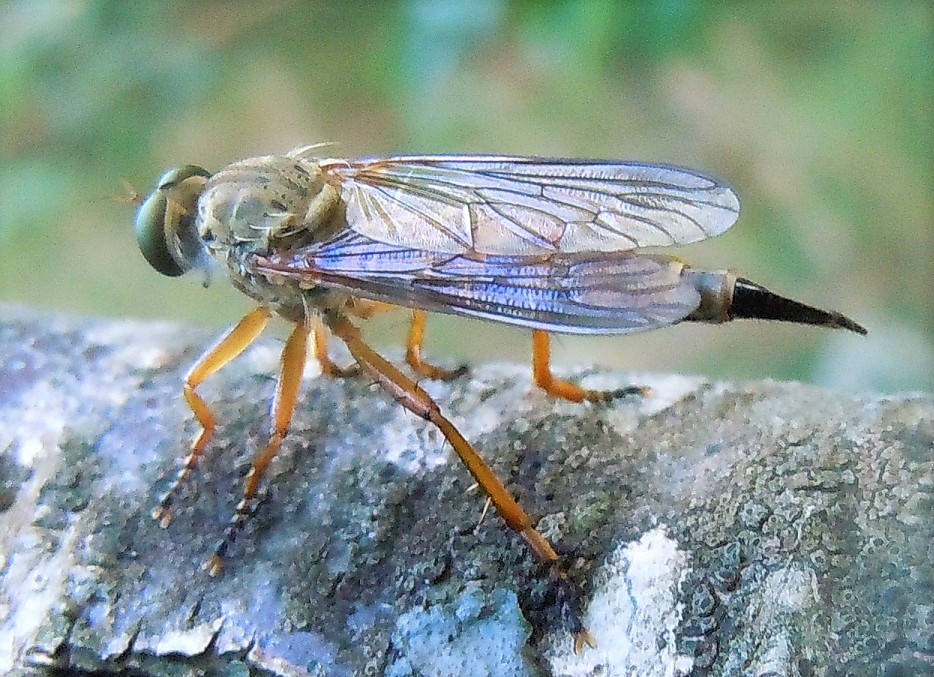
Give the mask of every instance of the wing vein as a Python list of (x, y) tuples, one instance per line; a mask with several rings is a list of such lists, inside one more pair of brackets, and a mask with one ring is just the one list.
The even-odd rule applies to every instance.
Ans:
[(351, 161), (323, 160), (320, 165), (344, 184), (348, 226), (359, 234), (384, 243), (455, 254), (465, 253), (511, 256), (568, 252), (618, 252), (640, 247), (686, 244), (722, 233), (733, 224), (740, 208), (737, 198), (728, 187), (691, 171), (662, 165), (486, 156), (402, 156), (392, 158)]

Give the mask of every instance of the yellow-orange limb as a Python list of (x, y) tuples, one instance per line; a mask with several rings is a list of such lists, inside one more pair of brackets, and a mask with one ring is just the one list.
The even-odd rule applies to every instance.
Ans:
[(499, 514), (510, 528), (522, 536), (535, 556), (549, 568), (549, 575), (557, 590), (558, 603), (574, 637), (575, 650), (580, 650), (584, 644), (593, 644), (593, 639), (582, 624), (580, 610), (580, 590), (569, 578), (559, 563), (557, 554), (547, 540), (532, 526), (530, 517), (512, 497), (490, 468), (457, 429), (441, 412), (439, 407), (422, 388), (372, 349), (362, 340), (359, 330), (344, 317), (330, 313), (324, 318), (333, 334), (345, 342), (348, 348), (363, 370), (368, 374), (404, 407), (437, 427), (451, 445), (470, 473), (486, 494)]
[(589, 390), (567, 381), (556, 378), (551, 371), (550, 360), (550, 337), (547, 332), (540, 330), (533, 330), (533, 377), (535, 384), (551, 396), (575, 402), (605, 402), (622, 396), (637, 394), (644, 396), (648, 394), (648, 389), (643, 387), (629, 387), (609, 391)]
[(411, 368), (419, 375), (435, 380), (452, 380), (461, 376), (467, 372), (467, 367), (462, 365), (454, 369), (445, 369), (430, 364), (424, 361), (421, 354), (425, 331), (426, 317), (423, 311), (416, 310), (412, 312), (409, 332), (407, 340), (406, 361)]
[(398, 310), (400, 307), (376, 301), (358, 298), (351, 298), (345, 307), (347, 311), (354, 316), (365, 320), (382, 313)]
[(216, 419), (203, 399), (195, 392), (197, 387), (209, 377), (245, 351), (257, 338), (266, 326), (271, 314), (270, 309), (260, 306), (245, 316), (210, 348), (204, 352), (188, 372), (184, 380), (183, 394), (185, 399), (202, 429), (192, 443), (190, 451), (174, 482), (152, 513), (153, 518), (159, 520), (162, 527), (167, 527), (171, 520), (170, 507), (175, 495), (186, 478), (195, 467), (214, 431)]
[(235, 514), (225, 531), (224, 537), (205, 566), (212, 576), (217, 574), (221, 566), (222, 558), (251, 513), (252, 505), (264, 473), (279, 450), (288, 430), (297, 400), (307, 354), (307, 342), (309, 330), (305, 323), (299, 323), (292, 331), (282, 351), (280, 363), (280, 373), (271, 409), (271, 430), (269, 439), (265, 447), (254, 457), (251, 468), (245, 480), (243, 496), (237, 506)]
[(320, 318), (315, 317), (313, 326), (314, 346), (314, 353), (324, 375), (333, 378), (344, 378), (351, 377), (359, 373), (359, 366), (355, 364), (347, 367), (340, 367), (331, 360), (328, 354), (327, 345), (327, 330)]

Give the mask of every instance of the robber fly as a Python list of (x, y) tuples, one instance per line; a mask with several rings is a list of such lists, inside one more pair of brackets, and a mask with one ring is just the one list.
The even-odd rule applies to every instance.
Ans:
[(352, 318), (364, 318), (388, 304), (413, 310), (406, 360), (417, 374), (446, 379), (461, 373), (432, 367), (420, 358), (426, 311), (492, 320), (532, 330), (534, 382), (553, 396), (574, 401), (601, 401), (633, 391), (590, 391), (551, 376), (548, 333), (599, 335), (638, 332), (686, 321), (720, 323), (739, 318), (758, 318), (842, 328), (864, 334), (866, 329), (839, 313), (820, 310), (780, 296), (732, 272), (696, 270), (672, 256), (642, 252), (642, 248), (689, 244), (723, 233), (735, 223), (741, 205), (728, 186), (687, 169), (627, 162), (496, 156), (408, 156), (352, 160), (316, 158), (310, 146), (285, 154), (246, 159), (213, 174), (193, 164), (167, 171), (137, 212), (135, 227), (141, 252), (156, 270), (170, 277), (220, 264), (235, 285), (258, 305), (200, 357), (184, 379), (183, 394), (201, 428), (175, 481), (152, 514), (167, 527), (174, 495), (203, 453), (215, 427), (215, 417), (196, 390), (203, 381), (241, 353), (260, 335), (273, 313), (295, 323), (281, 354), (281, 369), (272, 406), (270, 440), (253, 460), (239, 505), (207, 567), (215, 574), (230, 544), (250, 512), (261, 478), (287, 434), (306, 360), (309, 334), (325, 374), (345, 374), (327, 358), (326, 335), (343, 340), (359, 368), (406, 408), (438, 427), (509, 527), (522, 536), (536, 558), (546, 565), (561, 613), (574, 637), (575, 651), (594, 642), (581, 621), (580, 592), (560, 564), (556, 552), (470, 444), (417, 383), (365, 344)]

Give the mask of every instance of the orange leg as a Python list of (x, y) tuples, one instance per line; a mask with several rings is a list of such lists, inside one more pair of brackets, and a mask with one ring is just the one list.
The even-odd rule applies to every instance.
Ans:
[(183, 392), (185, 399), (202, 429), (193, 442), (190, 451), (177, 475), (176, 479), (157, 507), (152, 512), (152, 517), (160, 522), (160, 526), (167, 527), (171, 521), (170, 507), (181, 485), (195, 467), (214, 431), (217, 420), (204, 401), (195, 391), (200, 384), (246, 350), (256, 339), (266, 326), (271, 314), (267, 307), (259, 307), (242, 318), (240, 322), (224, 335), (196, 361), (185, 377)]
[(551, 396), (575, 402), (605, 402), (620, 397), (637, 394), (644, 396), (648, 394), (648, 389), (643, 387), (630, 387), (609, 391), (589, 390), (572, 383), (554, 377), (550, 365), (550, 338), (547, 332), (540, 330), (533, 330), (533, 376), (535, 384)]
[(327, 348), (327, 330), (320, 319), (316, 317), (314, 320), (314, 327), (313, 331), (315, 356), (320, 365), (323, 374), (328, 377), (335, 378), (344, 378), (351, 377), (359, 373), (359, 366), (355, 364), (348, 367), (341, 367), (334, 363), (328, 355)]
[(345, 307), (346, 311), (355, 317), (366, 320), (378, 314), (392, 311), (399, 310), (399, 307), (381, 302), (357, 298), (351, 298)]
[(235, 514), (226, 528), (223, 539), (218, 545), (212, 557), (204, 565), (213, 577), (219, 572), (224, 555), (251, 513), (252, 506), (262, 477), (268, 466), (278, 452), (288, 430), (297, 399), (307, 354), (307, 341), (309, 329), (304, 323), (299, 323), (292, 331), (283, 349), (280, 364), (280, 373), (275, 396), (273, 400), (271, 416), (272, 421), (270, 437), (265, 447), (254, 457), (251, 468), (245, 480), (243, 497), (237, 506)]
[(406, 361), (417, 374), (435, 380), (452, 380), (465, 374), (468, 370), (466, 364), (454, 369), (446, 369), (434, 366), (424, 361), (421, 356), (421, 350), (424, 338), (426, 319), (424, 311), (414, 310), (412, 314), (410, 329), (407, 340)]
[(436, 426), (452, 446), (462, 462), (486, 494), (507, 525), (524, 539), (536, 557), (548, 567), (550, 578), (556, 587), (556, 596), (562, 617), (566, 620), (573, 635), (575, 652), (582, 650), (585, 644), (595, 646), (593, 638), (582, 624), (580, 606), (581, 591), (570, 579), (558, 561), (558, 556), (546, 539), (532, 526), (530, 517), (511, 496), (489, 467), (451, 422), (443, 416), (438, 406), (422, 388), (372, 349), (363, 341), (357, 328), (341, 315), (331, 314), (324, 317), (333, 334), (345, 342), (362, 369), (407, 409)]

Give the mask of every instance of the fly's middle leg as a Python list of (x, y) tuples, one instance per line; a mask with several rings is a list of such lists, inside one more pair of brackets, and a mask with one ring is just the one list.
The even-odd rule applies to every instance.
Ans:
[(648, 396), (648, 388), (635, 386), (606, 391), (585, 389), (578, 385), (555, 377), (551, 371), (550, 358), (550, 337), (547, 332), (533, 329), (533, 378), (536, 385), (550, 395), (554, 397), (578, 403), (585, 402), (606, 402), (614, 399), (631, 395)]
[(213, 576), (219, 572), (223, 557), (250, 515), (261, 480), (270, 463), (278, 452), (287, 433), (296, 404), (307, 354), (308, 327), (303, 322), (297, 324), (288, 338), (281, 354), (280, 373), (272, 405), (270, 437), (265, 447), (254, 457), (251, 468), (245, 480), (243, 496), (237, 507), (235, 512), (211, 558), (203, 566)]

